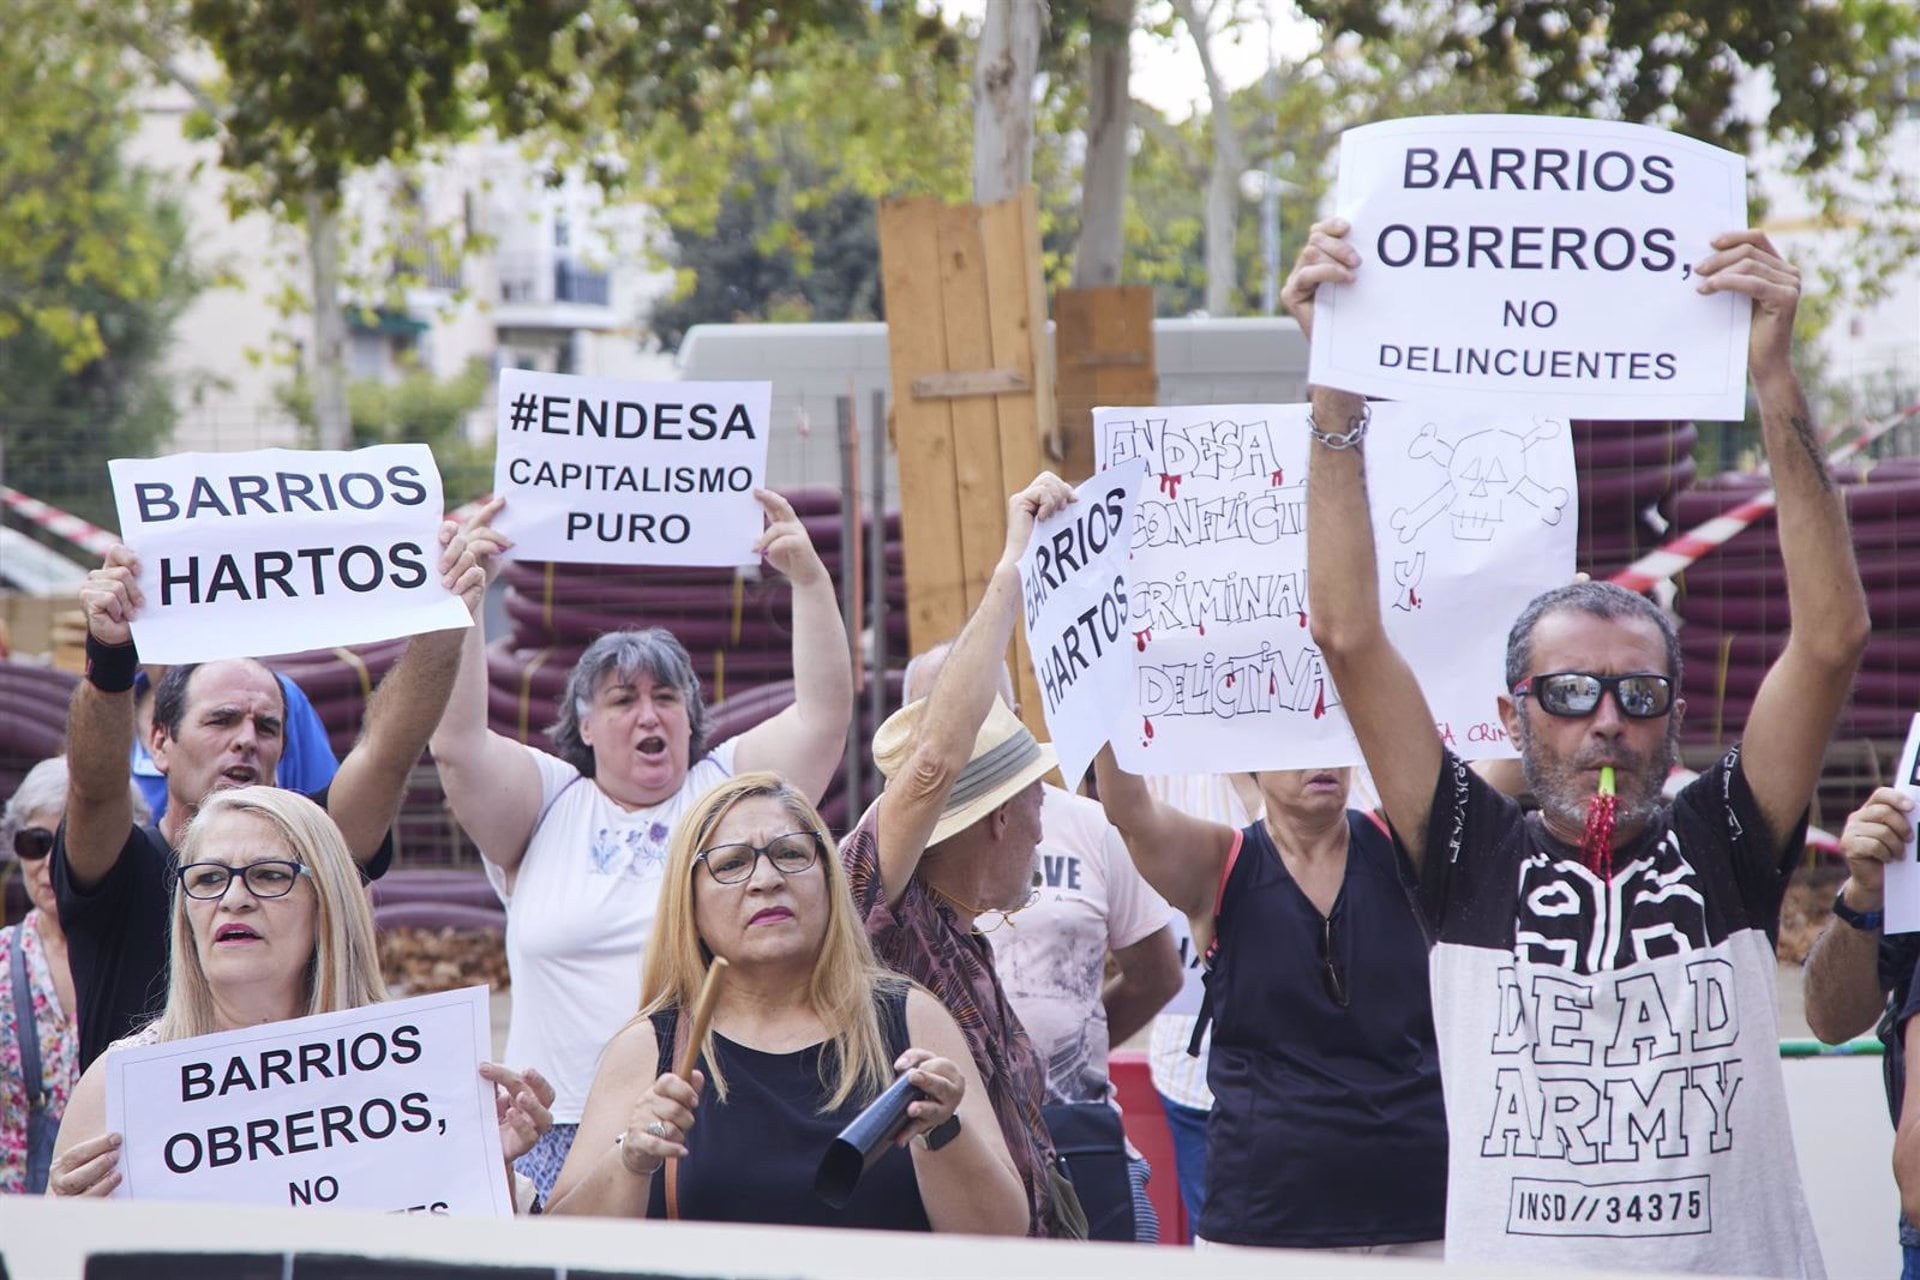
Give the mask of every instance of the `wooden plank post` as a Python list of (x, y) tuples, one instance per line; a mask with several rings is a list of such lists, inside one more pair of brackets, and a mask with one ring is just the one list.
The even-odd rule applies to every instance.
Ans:
[[(894, 407), (890, 429), (898, 459), (910, 645), (915, 653), (955, 636), (978, 603), (1005, 541), (1005, 501), (1043, 467), (1042, 430), (1051, 430), (1055, 419), (1052, 373), (1045, 344), (1046, 302), (1040, 267), (1037, 198), (1030, 186), (1016, 198), (994, 204), (945, 206), (928, 197), (882, 202), (879, 227)], [(1016, 632), (1015, 687), (1026, 722), (1044, 737), (1038, 685)]]
[(1153, 330), (1153, 293), (1147, 285), (1058, 290), (1055, 296), (1055, 353), (1058, 370), (1057, 462), (1060, 475), (1076, 485), (1091, 476), (1096, 467), (1091, 415), (1095, 407), (1157, 404), (1157, 376)]

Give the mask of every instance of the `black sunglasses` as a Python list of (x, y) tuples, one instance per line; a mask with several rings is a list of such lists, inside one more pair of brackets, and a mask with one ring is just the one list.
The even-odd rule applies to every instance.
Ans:
[(1659, 718), (1670, 710), (1673, 698), (1671, 680), (1665, 676), (1645, 673), (1611, 676), (1580, 672), (1561, 672), (1530, 677), (1519, 682), (1511, 691), (1515, 698), (1533, 697), (1542, 710), (1555, 717), (1578, 718), (1594, 714), (1606, 692), (1611, 691), (1622, 715), (1635, 719)]
[(1333, 949), (1333, 917), (1329, 915), (1324, 918), (1324, 927), (1320, 946), (1323, 984), (1330, 999), (1338, 1006), (1344, 1008), (1348, 1007), (1350, 998), (1344, 977), (1335, 963)]
[(13, 836), (13, 848), (16, 856), (23, 861), (36, 861), (49, 855), (53, 847), (55, 837), (54, 832), (44, 827), (31, 826), (18, 829)]

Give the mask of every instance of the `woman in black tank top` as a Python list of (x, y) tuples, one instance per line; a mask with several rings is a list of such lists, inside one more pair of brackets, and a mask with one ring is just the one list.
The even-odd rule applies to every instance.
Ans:
[[(649, 939), (640, 1013), (607, 1045), (571, 1152), (555, 1185), (549, 1212), (888, 1229), (1026, 1234), (1028, 1203), (960, 1030), (933, 996), (876, 964), (824, 826), (806, 798), (771, 773), (729, 779), (695, 803), (674, 831), (654, 930)], [(895, 1147), (870, 1167), (844, 1209), (832, 1209), (813, 1195), (814, 1175), (831, 1139), (903, 1071), (920, 1091)], [(730, 964), (694, 1069), (685, 1080), (671, 1071), (689, 1032), (681, 1026), (716, 955)]]

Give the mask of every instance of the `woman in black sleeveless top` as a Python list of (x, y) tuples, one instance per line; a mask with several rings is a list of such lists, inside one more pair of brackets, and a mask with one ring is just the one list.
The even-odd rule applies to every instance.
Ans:
[(1399, 1252), (1438, 1258), (1445, 1227), (1447, 1134), (1426, 966), (1427, 945), (1389, 836), (1369, 815), (1346, 809), (1350, 769), (1269, 771), (1257, 774), (1266, 817), (1243, 830), (1193, 817), (1155, 800), (1141, 779), (1123, 772), (1108, 747), (1095, 760), (1101, 798), (1147, 882), (1190, 918), (1196, 945), (1207, 955), (1206, 1006), (1214, 1028), (1207, 1080), (1216, 1097), (1207, 1130), (1207, 1196), (1197, 1234), (1208, 1243)]
[[(688, 811), (674, 831), (655, 926), (649, 940), (640, 1014), (606, 1046), (574, 1145), (556, 1183), (549, 1212), (891, 1229), (1026, 1234), (1027, 1201), (959, 1028), (932, 995), (876, 965), (822, 821), (809, 802), (775, 775), (759, 772), (723, 782)], [(845, 1209), (833, 1210), (813, 1195), (814, 1174), (831, 1138), (903, 1071), (922, 1092), (894, 1149), (869, 1168)], [(730, 962), (710, 1029), (688, 1080), (672, 1073), (681, 1010), (691, 1008), (714, 955)]]

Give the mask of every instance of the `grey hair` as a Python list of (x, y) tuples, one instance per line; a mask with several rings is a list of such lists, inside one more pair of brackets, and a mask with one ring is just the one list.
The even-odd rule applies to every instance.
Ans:
[[(957, 640), (946, 640), (934, 645), (911, 658), (904, 670), (902, 680), (903, 701), (910, 702), (926, 697), (932, 692), (930, 686), (916, 695), (913, 691), (922, 672), (929, 665), (933, 666), (936, 677)], [(1017, 701), (1011, 671), (1003, 660), (999, 668), (999, 689), (1009, 708)]]
[[(58, 809), (64, 813), (69, 783), (69, 769), (65, 756), (57, 756), (40, 761), (26, 774), (0, 813), (0, 860), (11, 857), (14, 837), (32, 814), (50, 809)], [(151, 819), (150, 808), (136, 785), (129, 780), (129, 786), (135, 824), (146, 825)]]
[(1529, 603), (1513, 624), (1507, 644), (1505, 678), (1509, 690), (1530, 674), (1533, 634), (1541, 619), (1552, 612), (1572, 611), (1607, 620), (1648, 619), (1658, 628), (1665, 646), (1669, 676), (1677, 690), (1682, 678), (1682, 656), (1676, 629), (1667, 615), (1649, 599), (1609, 582), (1586, 581), (1569, 584), (1544, 592)]
[(547, 732), (557, 754), (587, 777), (595, 776), (593, 749), (580, 737), (580, 720), (588, 714), (595, 696), (610, 673), (628, 680), (640, 675), (678, 690), (687, 709), (690, 729), (689, 762), (699, 760), (706, 752), (707, 712), (688, 651), (669, 630), (656, 627), (607, 633), (593, 640), (573, 667), (559, 700), (559, 716)]

